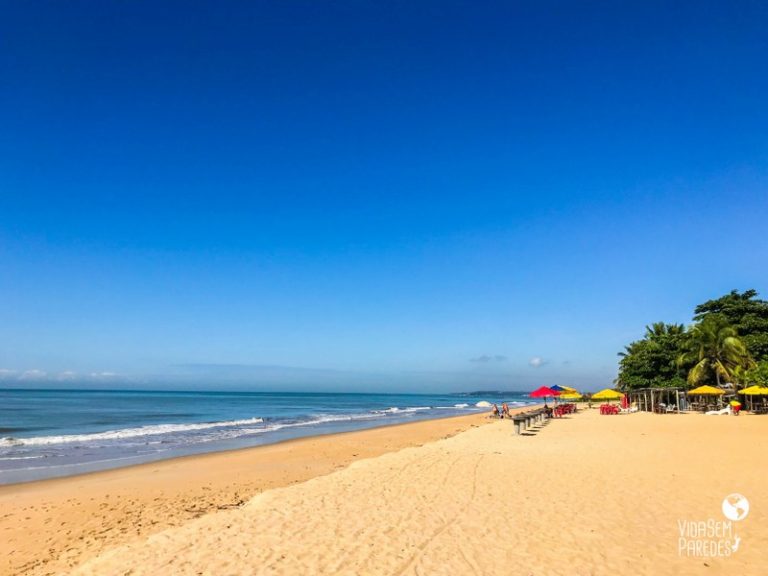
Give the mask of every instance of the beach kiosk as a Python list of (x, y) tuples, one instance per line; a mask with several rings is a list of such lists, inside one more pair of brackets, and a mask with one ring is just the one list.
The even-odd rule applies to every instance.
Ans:
[(724, 390), (708, 385), (704, 385), (688, 391), (687, 393), (689, 397), (698, 397), (700, 401), (692, 402), (692, 408), (701, 412), (705, 412), (714, 408), (713, 400), (717, 399), (717, 408), (721, 408), (721, 397), (725, 394)]

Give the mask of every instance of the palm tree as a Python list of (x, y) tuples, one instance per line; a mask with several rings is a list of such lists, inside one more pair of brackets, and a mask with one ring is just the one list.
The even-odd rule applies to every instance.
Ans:
[(738, 336), (736, 331), (723, 316), (716, 314), (709, 314), (689, 330), (687, 340), (687, 349), (678, 359), (678, 364), (683, 365), (687, 363), (694, 364), (688, 375), (688, 383), (694, 385), (704, 382), (714, 372), (718, 387), (721, 382), (721, 377), (732, 381), (734, 373), (738, 373), (740, 368), (748, 368), (755, 365), (744, 343)]
[(667, 336), (673, 336), (671, 337), (679, 336), (685, 333), (685, 327), (681, 324), (667, 324), (663, 322), (656, 322), (649, 326), (646, 326), (646, 338), (652, 340), (658, 340)]

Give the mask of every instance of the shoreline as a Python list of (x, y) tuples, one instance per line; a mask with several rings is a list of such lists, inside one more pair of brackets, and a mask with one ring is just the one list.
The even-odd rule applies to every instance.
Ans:
[[(261, 446), (296, 438), (359, 430), (388, 425), (485, 412), (477, 405), (480, 398), (457, 394), (385, 394), (244, 392), (155, 390), (149, 391), (96, 390), (6, 390), (0, 386), (0, 401), (7, 411), (0, 429), (0, 486), (70, 476), (187, 456)], [(532, 399), (510, 391), (509, 404), (519, 407), (530, 405)]]
[(451, 416), (285, 440), (272, 444), (177, 457), (111, 469), (0, 486), (0, 557), (7, 559), (0, 571), (8, 570), (10, 574), (46, 574), (67, 569), (110, 547), (143, 538), (202, 516), (238, 507), (257, 494), (329, 474), (354, 462), (449, 437), (488, 422), (488, 411), (469, 415)]
[[(433, 421), (489, 416), (488, 408), (481, 411), (473, 412), (469, 414), (453, 414), (449, 416), (438, 416), (405, 422), (382, 423), (362, 428), (325, 432), (275, 440), (267, 443), (214, 450), (189, 454), (180, 454), (176, 456), (166, 456), (152, 459), (142, 462), (135, 462), (69, 474), (30, 479), (13, 482), (0, 483), (0, 497), (5, 489), (43, 483), (60, 481), (137, 468), (160, 465), (166, 462), (203, 459), (217, 455), (232, 454), (245, 451), (252, 450), (318, 438), (341, 436), (385, 428), (394, 428), (400, 426), (409, 426)], [(538, 408), (541, 404), (532, 404), (509, 409), (511, 414), (532, 409)]]
[[(268, 447), (276, 445), (315, 438), (349, 434), (390, 427), (405, 426), (438, 420), (486, 415), (490, 412), (488, 408), (468, 414), (453, 414), (409, 421), (385, 422), (377, 423), (373, 425), (349, 430), (339, 430), (315, 432), (307, 429), (308, 433), (292, 437), (279, 439), (257, 444), (215, 449), (187, 454), (154, 457), (144, 461), (136, 461), (102, 468), (88, 469), (88, 467), (99, 463), (89, 463), (84, 465), (85, 471), (25, 480), (0, 483), (0, 494), (4, 488), (37, 483), (49, 482), (139, 467), (156, 465), (166, 462), (179, 460), (201, 458), (218, 454), (226, 454)], [(511, 413), (532, 409), (540, 405), (532, 404), (511, 409)]]

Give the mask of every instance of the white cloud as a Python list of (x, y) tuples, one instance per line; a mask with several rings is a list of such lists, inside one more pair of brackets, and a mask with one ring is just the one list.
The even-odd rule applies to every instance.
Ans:
[(94, 372), (90, 373), (90, 378), (101, 379), (106, 379), (115, 378), (120, 375), (114, 372), (105, 371), (100, 372)]
[(507, 360), (507, 356), (500, 355), (482, 355), (478, 357), (470, 359), (470, 362), (483, 363), (499, 362), (503, 362)]
[(0, 381), (38, 382), (42, 381), (63, 383), (76, 381), (83, 378), (89, 379), (95, 381), (111, 381), (122, 377), (119, 373), (108, 371), (93, 372), (84, 374), (80, 374), (72, 370), (67, 370), (49, 373), (40, 369), (29, 369), (22, 371), (0, 368)]
[(19, 377), (20, 380), (38, 380), (46, 378), (47, 372), (37, 369), (31, 369), (23, 372)]
[(539, 357), (540, 356), (535, 356), (529, 359), (529, 365), (533, 367), (534, 368), (538, 368), (542, 366), (546, 363), (543, 358)]

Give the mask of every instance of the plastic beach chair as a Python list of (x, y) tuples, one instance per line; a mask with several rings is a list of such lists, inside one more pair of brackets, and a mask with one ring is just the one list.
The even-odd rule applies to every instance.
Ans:
[(731, 408), (730, 406), (726, 406), (726, 407), (720, 410), (713, 410), (705, 412), (705, 415), (727, 415), (731, 413)]

